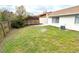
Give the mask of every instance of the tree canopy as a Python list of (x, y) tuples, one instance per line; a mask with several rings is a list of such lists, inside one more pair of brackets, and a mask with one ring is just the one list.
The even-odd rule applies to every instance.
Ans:
[(22, 4), (21, 6), (17, 7), (16, 10), (16, 14), (19, 19), (23, 19), (28, 16), (28, 12), (27, 14), (26, 10)]

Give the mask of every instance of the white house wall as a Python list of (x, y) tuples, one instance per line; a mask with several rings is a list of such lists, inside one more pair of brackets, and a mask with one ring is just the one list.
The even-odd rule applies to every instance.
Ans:
[(75, 16), (62, 16), (64, 17), (60, 17), (59, 20), (59, 25), (61, 26), (62, 25), (66, 25), (64, 26), (68, 29), (75, 30), (79, 31), (79, 24), (75, 24)]
[(39, 18), (40, 23), (42, 23), (44, 25), (50, 25), (54, 26), (59, 27), (62, 25), (64, 25), (67, 29), (79, 31), (79, 24), (75, 24), (75, 16), (61, 16), (63, 17), (59, 17), (59, 23), (52, 23), (52, 20), (54, 19), (50, 18), (46, 19), (48, 18)]
[(62, 26), (63, 24), (66, 28), (67, 29), (79, 31), (79, 24), (75, 24), (75, 16), (61, 16), (63, 17), (59, 17), (59, 23), (54, 23), (51, 25), (58, 27)]
[(66, 26), (67, 29), (79, 31), (79, 24), (76, 24), (72, 25)]
[(76, 22), (74, 22), (75, 18), (75, 16), (61, 16), (63, 17), (59, 17), (59, 24), (62, 25), (66, 25), (64, 26), (68, 25), (72, 25)]
[(48, 21), (48, 25), (52, 25), (52, 18), (48, 18), (47, 21)]
[(67, 29), (79, 31), (79, 24), (75, 24), (75, 16), (61, 16), (63, 17), (59, 17), (59, 23), (55, 24), (57, 23), (51, 25), (59, 27), (61, 27), (59, 26), (64, 25)]
[(41, 24), (43, 25), (47, 23), (47, 19), (45, 18), (39, 18), (40, 25)]
[(52, 19), (50, 18), (39, 18), (39, 20), (40, 24), (45, 25), (49, 25), (47, 24), (51, 25), (52, 23)]

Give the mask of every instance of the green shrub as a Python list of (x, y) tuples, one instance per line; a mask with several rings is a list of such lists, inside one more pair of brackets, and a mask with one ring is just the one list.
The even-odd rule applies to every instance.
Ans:
[(15, 20), (11, 22), (11, 27), (14, 28), (20, 28), (24, 26), (24, 24), (23, 20)]

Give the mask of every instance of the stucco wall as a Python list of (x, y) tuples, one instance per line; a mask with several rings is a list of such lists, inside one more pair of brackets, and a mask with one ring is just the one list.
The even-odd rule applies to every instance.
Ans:
[(59, 25), (62, 26), (60, 25), (65, 25), (67, 29), (75, 30), (79, 31), (79, 24), (75, 24), (75, 16), (62, 16), (64, 17), (60, 17), (59, 20)]
[(61, 16), (63, 17), (59, 17), (59, 24), (62, 25), (66, 25), (64, 26), (68, 25), (72, 25), (76, 22), (74, 22), (75, 18), (75, 16)]
[(47, 19), (45, 18), (41, 18), (40, 16), (39, 20), (40, 24), (42, 24), (43, 25), (47, 23)]
[(52, 23), (52, 18), (39, 18), (39, 20), (40, 24), (45, 25), (51, 25)]
[(75, 16), (61, 16), (63, 17), (59, 17), (59, 23), (52, 23), (52, 20), (54, 19), (50, 18), (46, 19), (48, 18), (40, 18), (40, 23), (42, 23), (44, 25), (50, 25), (54, 26), (59, 27), (62, 25), (64, 25), (67, 29), (79, 31), (79, 24), (75, 24)]

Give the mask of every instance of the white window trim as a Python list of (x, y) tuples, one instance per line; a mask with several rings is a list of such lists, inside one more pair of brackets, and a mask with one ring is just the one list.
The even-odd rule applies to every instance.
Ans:
[(53, 22), (53, 18), (52, 19), (52, 23), (57, 23), (58, 25), (59, 21), (59, 18), (60, 17), (56, 17), (54, 18), (58, 18), (58, 19), (54, 19), (54, 20), (58, 20), (58, 22)]
[(77, 23), (76, 21), (76, 17), (79, 16), (79, 15), (75, 15), (75, 21), (74, 22), (75, 24), (79, 24), (79, 22)]

